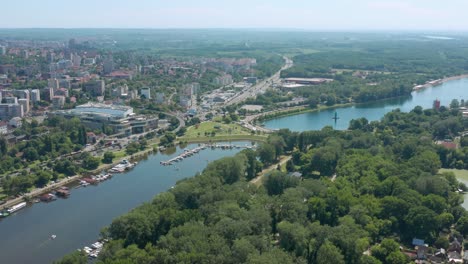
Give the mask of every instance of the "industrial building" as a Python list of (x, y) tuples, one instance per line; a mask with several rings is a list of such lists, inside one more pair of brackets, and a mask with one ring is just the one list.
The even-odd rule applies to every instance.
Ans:
[(80, 119), (84, 125), (91, 129), (103, 129), (105, 126), (115, 134), (126, 136), (143, 133), (157, 128), (158, 121), (158, 117), (139, 116), (135, 115), (131, 106), (110, 105), (95, 103), (88, 103), (69, 110), (62, 110), (49, 113), (49, 116), (62, 116), (66, 118), (71, 118), (76, 117)]

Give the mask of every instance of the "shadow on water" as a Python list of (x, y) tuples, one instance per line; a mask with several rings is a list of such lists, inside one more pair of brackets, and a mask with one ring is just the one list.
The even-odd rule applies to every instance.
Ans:
[(406, 96), (388, 99), (378, 101), (369, 103), (358, 104), (354, 106), (354, 107), (358, 109), (362, 109), (388, 107), (393, 107), (398, 108), (398, 107), (409, 103), (413, 100), (413, 96), (411, 94), (410, 96)]

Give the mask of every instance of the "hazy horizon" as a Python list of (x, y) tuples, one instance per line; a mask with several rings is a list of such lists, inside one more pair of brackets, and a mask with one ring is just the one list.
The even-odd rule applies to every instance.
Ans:
[(423, 0), (392, 1), (388, 0), (330, 0), (326, 3), (315, 3), (305, 0), (296, 0), (287, 2), (276, 0), (241, 0), (226, 2), (211, 0), (201, 0), (193, 2), (187, 0), (169, 1), (140, 0), (137, 3), (123, 0), (104, 0), (97, 2), (90, 0), (82, 0), (76, 5), (57, 0), (33, 1), (32, 0), (6, 2), (2, 4), (3, 13), (0, 28), (7, 29), (25, 29), (44, 28), (71, 29), (99, 28), (110, 29), (248, 29), (326, 31), (415, 31), (464, 32), (468, 31), (468, 18), (464, 15), (468, 7), (468, 1), (458, 0), (441, 1)]

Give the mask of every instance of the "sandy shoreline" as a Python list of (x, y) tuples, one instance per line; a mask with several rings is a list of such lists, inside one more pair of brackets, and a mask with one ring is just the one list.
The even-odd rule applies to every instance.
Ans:
[(413, 91), (415, 91), (431, 87), (437, 86), (449, 81), (462, 79), (467, 78), (468, 78), (468, 74), (462, 74), (464, 75), (459, 75), (445, 78), (437, 80), (427, 82), (426, 84), (414, 86), (413, 89)]

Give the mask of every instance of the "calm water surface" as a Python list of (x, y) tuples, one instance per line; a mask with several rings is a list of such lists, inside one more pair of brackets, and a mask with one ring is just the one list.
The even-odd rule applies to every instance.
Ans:
[[(418, 105), (424, 108), (431, 108), (435, 99), (439, 99), (442, 105), (448, 106), (453, 99), (468, 99), (468, 79), (461, 79), (447, 82), (442, 85), (414, 92), (411, 97), (383, 100), (378, 102), (363, 104), (347, 107), (332, 109), (289, 116), (273, 119), (265, 122), (265, 127), (273, 129), (288, 128), (293, 131), (319, 130), (326, 126), (331, 126), (337, 129), (342, 130), (347, 129), (351, 120), (364, 117), (370, 121), (379, 120), (387, 113), (397, 108), (404, 112), (408, 112)], [(332, 119), (336, 110), (339, 118), (336, 122)]]
[[(23, 263), (50, 263), (66, 254), (95, 242), (101, 229), (111, 223), (112, 219), (129, 211), (144, 202), (150, 201), (156, 194), (167, 190), (179, 180), (193, 176), (204, 169), (208, 162), (227, 156), (232, 156), (241, 149), (223, 150), (219, 149), (213, 150), (207, 149), (173, 166), (162, 166), (159, 162), (167, 160), (183, 152), (179, 148), (176, 153), (168, 155), (159, 154), (150, 156), (147, 160), (142, 161), (130, 172), (123, 174), (117, 174), (111, 179), (96, 186), (89, 186), (85, 188), (73, 189), (71, 196), (67, 199), (62, 199), (49, 203), (39, 203), (24, 209), (11, 216), (0, 221), (0, 263), (10, 264)], [(52, 233), (58, 236), (55, 240), (49, 239)], [(250, 142), (236, 142), (241, 145), (250, 144)], [(197, 145), (188, 145), (190, 149)]]

